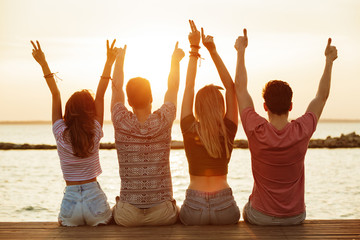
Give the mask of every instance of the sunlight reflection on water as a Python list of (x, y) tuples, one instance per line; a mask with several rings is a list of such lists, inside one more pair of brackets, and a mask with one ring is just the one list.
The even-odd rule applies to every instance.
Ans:
[[(0, 151), (0, 185), (1, 189), (0, 204), (0, 221), (56, 221), (65, 185), (62, 176), (58, 156), (55, 150), (21, 150), (19, 151)], [(360, 218), (360, 177), (359, 173), (360, 167), (360, 149), (309, 149), (306, 158), (306, 191), (307, 219), (331, 219)], [(253, 182), (250, 164), (250, 155), (247, 149), (234, 149), (229, 166), (228, 181), (233, 190), (236, 201), (241, 209), (246, 202), (251, 191)], [(111, 206), (115, 205), (115, 196), (119, 194), (120, 182), (116, 150), (100, 150), (100, 156), (103, 172), (98, 179), (100, 184), (107, 196)], [(184, 150), (171, 150), (171, 165), (174, 196), (180, 206), (185, 196), (185, 191), (189, 183), (188, 170)]]

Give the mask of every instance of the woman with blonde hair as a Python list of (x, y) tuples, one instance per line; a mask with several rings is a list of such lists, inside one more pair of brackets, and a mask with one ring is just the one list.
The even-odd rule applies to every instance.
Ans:
[(52, 117), (53, 131), (57, 145), (57, 149), (64, 178), (66, 185), (58, 219), (61, 226), (72, 226), (87, 225), (96, 226), (100, 224), (106, 224), (111, 220), (112, 214), (105, 194), (96, 179), (102, 172), (99, 160), (99, 150), (100, 140), (103, 136), (102, 125), (103, 125), (104, 95), (108, 85), (112, 66), (114, 62), (119, 49), (114, 48), (115, 39), (110, 47), (107, 40), (107, 58), (102, 75), (99, 82), (95, 100), (89, 90), (84, 90), (76, 92), (70, 97), (66, 104), (64, 118), (62, 112), (60, 93), (55, 81), (54, 76), (49, 67), (38, 41), (36, 46), (32, 40), (33, 50), (32, 55), (42, 68), (45, 79), (52, 95)]
[(190, 183), (186, 192), (186, 197), (180, 211), (180, 219), (183, 224), (188, 225), (212, 225), (235, 224), (239, 221), (240, 216), (240, 212), (232, 194), (232, 190), (227, 182), (228, 164), (230, 159), (238, 123), (237, 106), (234, 85), (231, 77), (217, 52), (212, 36), (205, 36), (202, 28), (201, 36), (203, 44), (208, 50), (214, 62), (226, 91), (225, 95), (226, 101), (224, 99), (220, 91), (221, 87), (212, 85), (208, 85), (199, 90), (195, 99), (195, 117), (193, 113), (194, 93), (195, 78), (197, 67), (197, 61), (200, 56), (199, 52), (200, 33), (197, 29), (193, 21), (190, 20), (191, 31), (189, 35), (189, 40), (191, 48), (181, 112), (181, 125), (184, 141), (185, 150), (189, 166), (190, 179)]

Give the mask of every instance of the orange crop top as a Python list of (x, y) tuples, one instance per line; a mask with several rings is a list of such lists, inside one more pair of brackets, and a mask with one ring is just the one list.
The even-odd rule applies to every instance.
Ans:
[[(193, 115), (190, 115), (181, 120), (180, 124), (183, 136), (184, 142), (185, 151), (187, 158), (189, 166), (189, 172), (191, 175), (202, 176), (215, 176), (226, 175), (228, 172), (228, 164), (230, 159), (226, 158), (225, 148), (221, 158), (214, 158), (210, 156), (205, 148), (201, 142), (199, 137), (194, 127), (196, 123), (196, 121)], [(231, 143), (233, 144), (234, 139), (237, 131), (237, 125), (230, 120), (224, 117), (224, 121), (227, 131), (227, 133)], [(224, 144), (224, 140), (222, 136), (221, 142)], [(232, 146), (228, 149), (232, 152)], [(225, 147), (223, 144), (223, 148)]]

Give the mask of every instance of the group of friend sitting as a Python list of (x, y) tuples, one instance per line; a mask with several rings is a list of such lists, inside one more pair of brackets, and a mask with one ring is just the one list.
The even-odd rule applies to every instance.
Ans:
[[(107, 59), (100, 79), (95, 97), (87, 90), (75, 92), (66, 103), (64, 116), (62, 112), (60, 92), (38, 41), (33, 44), (33, 57), (41, 65), (45, 79), (52, 95), (52, 123), (62, 170), (66, 186), (58, 219), (61, 225), (68, 226), (108, 224), (112, 219), (120, 226), (169, 225), (180, 221), (186, 225), (212, 225), (237, 224), (240, 218), (240, 211), (227, 180), (228, 168), (239, 118), (248, 139), (254, 182), (252, 192), (243, 209), (243, 217), (246, 222), (259, 225), (290, 225), (302, 223), (306, 216), (304, 197), (304, 160), (309, 141), (315, 129), (329, 94), (333, 61), (337, 58), (337, 51), (329, 39), (325, 51), (326, 63), (315, 98), (311, 101), (304, 115), (292, 121), (288, 121), (288, 115), (292, 108), (292, 91), (288, 83), (278, 80), (269, 81), (263, 90), (264, 108), (268, 115), (268, 120), (255, 113), (253, 102), (247, 88), (247, 74), (245, 66), (245, 50), (248, 44), (247, 31), (236, 39), (237, 62), (234, 82), (218, 53), (212, 36), (205, 35), (203, 29), (199, 33), (194, 22), (190, 20), (191, 31), (188, 37), (191, 49), (188, 64), (184, 94), (182, 99), (180, 124), (189, 168), (190, 181), (183, 204), (180, 209), (174, 201), (169, 158), (171, 139), (171, 129), (176, 116), (177, 99), (180, 76), (180, 62), (185, 55), (184, 51), (176, 44), (171, 60), (171, 66), (163, 106), (152, 112), (152, 95), (149, 81), (139, 77), (130, 79), (126, 86), (127, 100), (132, 112), (125, 107), (124, 78), (124, 61), (126, 50), (126, 45), (122, 48), (115, 47), (115, 39), (110, 46), (107, 40)], [(102, 172), (99, 160), (99, 146), (103, 133), (104, 94), (111, 79), (112, 83), (111, 116), (115, 132), (115, 144), (118, 158), (121, 188), (114, 207), (110, 208), (105, 194), (96, 179)], [(225, 101), (222, 92), (223, 88), (212, 84), (203, 87), (195, 94), (194, 87), (199, 57), (200, 39), (209, 52), (225, 89)], [(112, 78), (110, 72), (115, 64)]]

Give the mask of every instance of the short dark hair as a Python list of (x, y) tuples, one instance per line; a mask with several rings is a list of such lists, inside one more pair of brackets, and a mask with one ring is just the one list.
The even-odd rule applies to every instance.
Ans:
[(265, 86), (263, 90), (263, 97), (265, 101), (266, 105), (271, 112), (275, 114), (280, 115), (287, 113), (290, 109), (292, 100), (292, 97), (293, 93), (291, 88), (288, 83), (280, 80), (273, 80), (268, 82)]
[(148, 104), (152, 102), (152, 94), (151, 90), (150, 83), (147, 79), (139, 77), (137, 77), (129, 80), (126, 86), (126, 91), (128, 99), (128, 101), (131, 106), (131, 107), (138, 108), (145, 108)]

